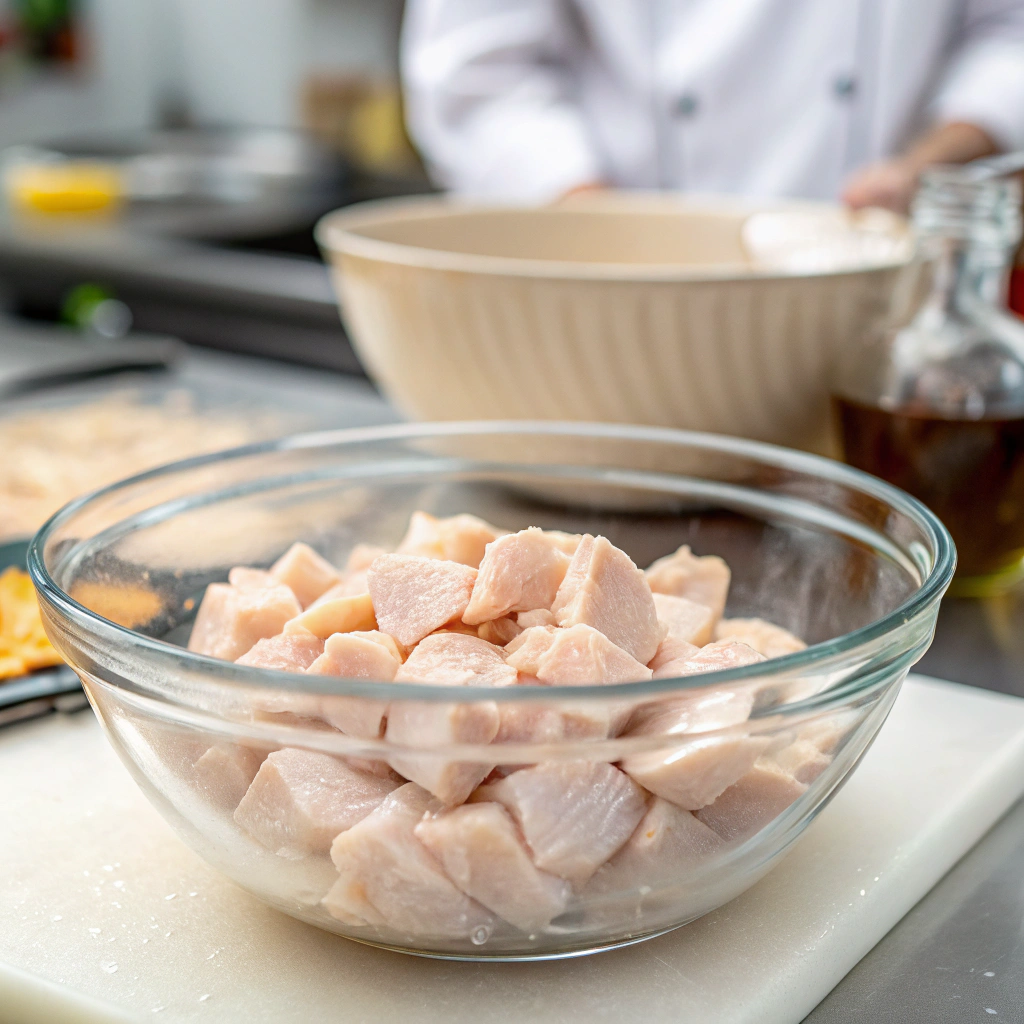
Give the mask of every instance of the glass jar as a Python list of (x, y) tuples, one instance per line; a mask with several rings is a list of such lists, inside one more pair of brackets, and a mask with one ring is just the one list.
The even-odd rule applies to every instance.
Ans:
[(894, 483), (924, 501), (946, 523), (958, 547), (958, 590), (962, 593), (987, 593), (1004, 587), (1024, 576), (1024, 323), (1006, 311), (1008, 272), (1013, 253), (1021, 236), (1021, 189), (1016, 179), (975, 179), (965, 168), (942, 167), (926, 172), (912, 210), (921, 256), (901, 295), (887, 322), (847, 356), (836, 387), (835, 406), (845, 461)]

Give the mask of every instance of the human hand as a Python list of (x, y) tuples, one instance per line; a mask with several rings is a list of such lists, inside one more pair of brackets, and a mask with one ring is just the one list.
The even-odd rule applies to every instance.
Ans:
[(900, 214), (906, 214), (918, 185), (919, 170), (916, 164), (905, 158), (874, 163), (861, 168), (849, 179), (842, 194), (842, 201), (849, 207), (855, 210), (871, 206), (884, 208)]

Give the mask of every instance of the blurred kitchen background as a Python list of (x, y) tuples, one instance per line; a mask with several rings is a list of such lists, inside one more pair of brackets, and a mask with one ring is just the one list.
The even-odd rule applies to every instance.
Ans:
[[(398, 0), (12, 0), (0, 0), (0, 158), (20, 209), (0, 221), (0, 308), (20, 318), (88, 322), (111, 335), (130, 329), (172, 335), (184, 341), (358, 373), (359, 366), (344, 338), (335, 300), (312, 238), (312, 226), (322, 213), (354, 201), (429, 190), (427, 178), (403, 130), (397, 53), (402, 7)], [(54, 218), (52, 204), (118, 207), (123, 184), (81, 174), (56, 191), (44, 165), (52, 154), (127, 160), (133, 202), (106, 221), (86, 217)]]

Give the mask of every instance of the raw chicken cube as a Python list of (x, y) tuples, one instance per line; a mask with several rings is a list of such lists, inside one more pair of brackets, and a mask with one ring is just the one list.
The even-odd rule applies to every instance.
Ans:
[[(389, 762), (396, 771), (427, 789), (447, 806), (461, 803), (488, 774), (494, 763), (458, 762), (445, 757), (444, 752), (453, 744), (489, 744), (498, 733), (499, 716), (496, 702), (448, 703), (401, 701), (390, 705), (385, 736), (390, 744), (408, 749), (391, 755)], [(516, 683), (517, 671), (505, 663), (501, 650), (477, 638), (451, 633), (428, 636), (413, 651), (396, 676), (396, 681), (439, 685), (506, 686)]]
[(482, 560), (469, 605), (463, 615), (464, 622), (477, 624), (516, 612), (550, 608), (570, 563), (570, 557), (560, 550), (544, 532), (537, 528), (530, 528), (519, 533), (503, 536), (490, 543)]
[(644, 575), (622, 551), (616, 548), (605, 538), (585, 535), (576, 550), (551, 609), (559, 626), (589, 625), (601, 632), (644, 666), (650, 661), (667, 631), (659, 621), (651, 592)]
[(684, 809), (695, 810), (709, 804), (747, 772), (768, 745), (768, 740), (743, 734), (707, 735), (742, 724), (749, 716), (753, 701), (750, 694), (719, 690), (642, 708), (635, 713), (629, 736), (663, 736), (665, 740), (662, 748), (628, 756), (622, 760), (622, 768), (644, 787)]
[(250, 650), (235, 660), (237, 664), (296, 673), (305, 671), (324, 652), (324, 641), (311, 633), (303, 630), (280, 634), (259, 640)]
[(653, 599), (659, 620), (669, 628), (667, 636), (686, 641), (698, 647), (702, 647), (711, 641), (714, 627), (714, 615), (711, 609), (706, 606), (682, 597), (658, 593), (653, 593)]
[(834, 714), (827, 717), (821, 718), (804, 725), (798, 730), (799, 738), (812, 743), (824, 754), (833, 755), (841, 743), (852, 729), (856, 721), (850, 716), (841, 717)]
[(395, 782), (376, 775), (357, 771), (339, 759), (320, 753), (285, 747), (268, 755), (234, 814), (235, 821), (259, 842), (280, 856), (295, 859), (311, 854), (326, 853), (335, 837), (370, 814), (396, 786)]
[(700, 648), (690, 642), (674, 637), (670, 633), (661, 643), (653, 659), (649, 662), (648, 667), (652, 669), (655, 678), (669, 678), (684, 674), (683, 670), (687, 662), (699, 652)]
[(521, 633), (523, 629), (513, 618), (503, 617), (498, 619), (482, 623), (477, 630), (478, 636), (482, 639), (498, 646), (504, 646)]
[(568, 628), (555, 630), (552, 642), (537, 660), (535, 674), (541, 682), (551, 685), (578, 685), (609, 684), (639, 681), (652, 678), (651, 670), (633, 658), (624, 650), (617, 646), (604, 634), (588, 625), (580, 624)]
[(580, 534), (572, 534), (556, 530), (544, 530), (544, 534), (553, 544), (566, 554), (570, 556), (574, 555), (584, 535)]
[(321, 595), (340, 581), (340, 575), (337, 569), (309, 546), (301, 542), (296, 542), (273, 565), (270, 570), (271, 576), (291, 589), (303, 607), (307, 608)]
[(374, 606), (368, 592), (356, 596), (338, 597), (313, 603), (310, 607), (287, 623), (284, 628), (286, 632), (305, 630), (325, 640), (333, 634), (357, 631), (372, 631), (377, 629)]
[(278, 585), (281, 581), (276, 580), (269, 571), (242, 566), (236, 566), (229, 570), (228, 581), (232, 586), (239, 587), (258, 588)]
[(359, 543), (354, 546), (348, 556), (345, 566), (345, 577), (350, 574), (367, 570), (378, 557), (388, 553), (384, 548), (372, 544)]
[(646, 577), (652, 591), (685, 598), (712, 608), (715, 622), (723, 615), (726, 603), (731, 575), (729, 568), (724, 560), (716, 556), (694, 556), (688, 545), (683, 545), (675, 553), (656, 560), (646, 571)]
[(213, 804), (225, 810), (235, 810), (256, 776), (266, 753), (241, 744), (221, 743), (212, 746), (201, 755), (193, 766), (194, 776), (198, 787)]
[(596, 873), (587, 888), (587, 894), (624, 892), (683, 880), (688, 873), (724, 850), (725, 844), (720, 836), (691, 813), (665, 800), (656, 797), (627, 843), (613, 858)]
[(492, 801), (507, 807), (523, 833), (536, 865), (541, 869), (565, 879), (578, 888), (582, 887), (599, 867), (624, 845), (645, 813), (648, 796), (643, 789), (622, 772), (607, 762), (546, 762), (515, 772), (507, 777), (480, 787), (473, 795), (473, 802)]
[(771, 822), (797, 799), (807, 788), (781, 767), (765, 758), (759, 761), (734, 784), (729, 787), (712, 803), (697, 812), (697, 817), (728, 842), (740, 841), (751, 837)]
[(607, 738), (612, 731), (613, 722), (618, 725), (621, 717), (619, 710), (598, 702), (582, 702), (554, 706), (544, 703), (516, 703), (504, 704), (500, 710), (500, 723), (494, 744), (555, 743), (567, 740)]
[(412, 647), (430, 633), (455, 619), (459, 619), (466, 610), (477, 574), (476, 570), (451, 560), (439, 560), (416, 556), (395, 554), (377, 557), (368, 572), (367, 581), (379, 628), (393, 636), (405, 647)]
[(524, 630), (536, 626), (556, 626), (556, 621), (554, 615), (548, 609), (537, 609), (531, 611), (521, 612), (517, 614), (516, 621), (520, 628)]
[(476, 803), (424, 818), (415, 828), (414, 833), (442, 864), (447, 875), (462, 891), (505, 920), (526, 932), (541, 928), (564, 911), (571, 894), (571, 886), (562, 879), (542, 871), (535, 866), (508, 812), (497, 803)]
[(453, 561), (475, 568), (479, 567), (484, 556), (486, 546), (505, 532), (472, 515), (462, 514), (440, 519), (421, 511), (417, 511), (412, 514), (407, 532), (397, 550), (401, 554), (408, 554)]
[(522, 674), (536, 676), (541, 659), (553, 644), (559, 630), (553, 626), (534, 626), (526, 629), (506, 645), (505, 654), (508, 664), (513, 666)]
[(460, 620), (452, 620), (439, 629), (433, 631), (432, 635), (439, 633), (454, 633), (474, 637), (479, 637), (478, 627), (468, 625)]
[(286, 622), (301, 613), (301, 607), (290, 589), (282, 585), (254, 587), (217, 583), (208, 586), (197, 614), (189, 640), (188, 649), (201, 654), (232, 661), (249, 651), (259, 640), (272, 637), (282, 632)]
[[(311, 674), (391, 682), (402, 663), (397, 648), (391, 637), (377, 631), (334, 634), (325, 642), (323, 654), (306, 670)], [(320, 714), (328, 723), (349, 735), (364, 738), (378, 738), (382, 731), (388, 703), (363, 697), (327, 695), (320, 699)]]
[(766, 658), (776, 658), (805, 649), (807, 645), (788, 630), (759, 618), (722, 619), (715, 628), (715, 639), (740, 641), (748, 645)]
[(507, 663), (502, 649), (477, 637), (456, 633), (440, 632), (424, 638), (412, 651), (394, 679), (399, 682), (416, 682), (449, 685), (491, 686), (498, 687), (513, 685), (517, 682), (517, 670)]
[(440, 811), (440, 805), (418, 786), (410, 783), (393, 791), (374, 811), (357, 824), (337, 836), (331, 847), (331, 858), (341, 877), (323, 900), (324, 907), (336, 918), (350, 924), (364, 923), (389, 928), (411, 937), (432, 936), (467, 939), (479, 930), (488, 935), (496, 923), (491, 913), (456, 887), (444, 871), (440, 863), (416, 837), (414, 831), (426, 814)]
[(765, 657), (743, 642), (732, 640), (721, 640), (705, 645), (687, 662), (691, 669), (684, 674), (688, 675), (739, 668), (765, 661)]
[(798, 740), (771, 755), (771, 760), (802, 784), (809, 785), (831, 764), (831, 757), (821, 752), (815, 744), (805, 740)]

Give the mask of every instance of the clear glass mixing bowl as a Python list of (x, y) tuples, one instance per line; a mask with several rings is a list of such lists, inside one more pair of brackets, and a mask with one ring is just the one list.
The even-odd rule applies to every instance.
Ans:
[[(111, 742), (145, 793), (186, 843), (255, 896), (302, 920), (358, 940), (427, 955), (488, 960), (574, 956), (647, 938), (686, 923), (731, 899), (768, 871), (845, 781), (879, 730), (906, 674), (930, 644), (939, 601), (954, 571), (955, 549), (940, 522), (922, 504), (876, 479), (825, 459), (731, 438), (622, 426), (501, 422), (414, 425), (306, 435), (181, 462), (128, 480), (71, 503), (51, 519), (32, 543), (29, 561), (49, 636), (80, 677)], [(530, 525), (606, 536), (642, 566), (684, 544), (725, 557), (733, 571), (728, 616), (764, 616), (808, 640), (808, 649), (744, 668), (688, 677), (609, 686), (457, 688), (407, 683), (382, 683), (283, 673), (210, 659), (184, 649), (203, 589), (237, 564), (267, 566), (295, 540), (304, 540), (338, 564), (359, 541), (393, 547), (415, 508), (439, 514), (471, 512), (513, 531)], [(312, 751), (394, 780), (388, 764), (442, 770), (455, 763), (502, 775), (538, 765), (548, 782), (547, 835), (530, 832), (531, 854), (548, 853), (542, 893), (521, 891), (514, 864), (492, 862), (514, 910), (495, 913), (465, 895), (466, 874), (421, 846), (411, 823), (362, 850), (359, 872), (340, 880), (327, 835), (301, 849), (272, 850), (235, 822), (234, 811), (261, 761), (283, 747)], [(335, 729), (322, 715), (326, 703), (353, 698), (415, 707), (424, 714), (498, 712), (503, 723), (538, 716), (557, 723), (599, 719), (669, 723), (623, 733), (559, 728), (543, 742), (500, 742), (439, 748), (356, 738)], [(607, 780), (628, 778), (614, 766), (663, 765), (722, 765), (723, 751), (752, 750), (753, 767), (710, 806), (695, 811), (654, 797), (633, 783), (608, 803)], [(694, 700), (728, 700), (753, 697), (749, 719), (717, 726), (670, 713)], [(572, 845), (593, 868), (558, 860)], [(788, 764), (787, 783), (772, 766)]]

